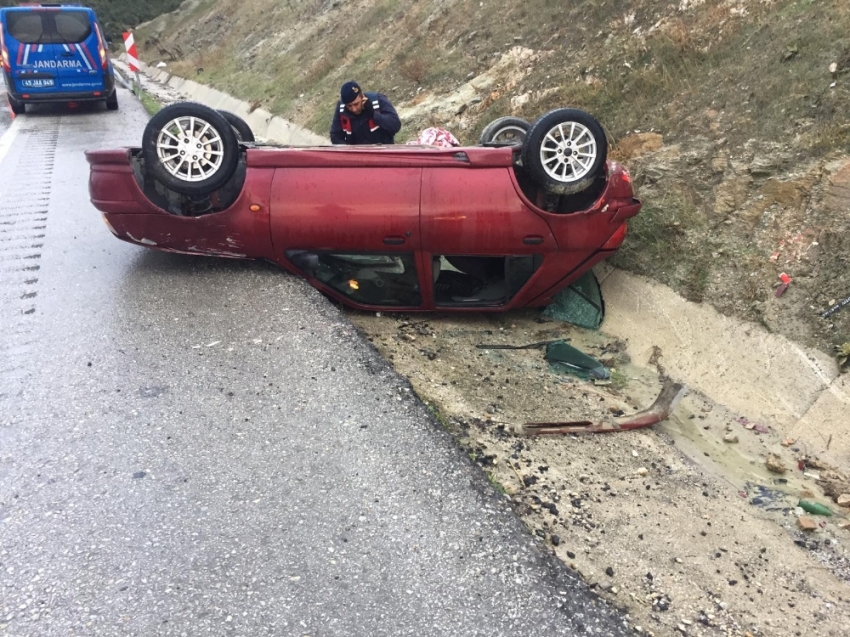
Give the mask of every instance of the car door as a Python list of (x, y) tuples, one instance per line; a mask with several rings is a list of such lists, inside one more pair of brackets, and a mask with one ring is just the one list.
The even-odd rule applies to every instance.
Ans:
[(531, 285), (546, 256), (557, 252), (557, 244), (546, 221), (533, 211), (519, 198), (508, 167), (469, 167), (424, 168), (423, 176), (421, 217), (423, 262), (429, 264), (431, 270), (428, 287), (431, 307), (501, 309), (507, 306), (521, 306), (536, 294)]
[(315, 165), (280, 167), (276, 169), (271, 192), (271, 233), (277, 260), (287, 267), (302, 274), (315, 286), (349, 305), (368, 309), (393, 308), (418, 308), (422, 302), (420, 277), (416, 265), (416, 254), (420, 247), (419, 204), (422, 168), (407, 166), (348, 167), (323, 164), (321, 150)]

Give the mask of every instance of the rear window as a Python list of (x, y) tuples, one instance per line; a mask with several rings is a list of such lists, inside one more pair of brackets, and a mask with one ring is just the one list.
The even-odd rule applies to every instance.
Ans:
[(25, 44), (67, 44), (80, 43), (86, 40), (92, 32), (91, 22), (88, 13), (83, 11), (9, 11), (6, 15), (6, 24), (8, 35)]

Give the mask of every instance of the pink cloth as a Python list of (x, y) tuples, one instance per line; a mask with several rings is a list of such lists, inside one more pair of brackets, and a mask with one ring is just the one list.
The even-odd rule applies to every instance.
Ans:
[(422, 131), (418, 139), (410, 144), (427, 145), (449, 148), (460, 145), (460, 142), (456, 139), (452, 133), (444, 129), (436, 127), (429, 127)]

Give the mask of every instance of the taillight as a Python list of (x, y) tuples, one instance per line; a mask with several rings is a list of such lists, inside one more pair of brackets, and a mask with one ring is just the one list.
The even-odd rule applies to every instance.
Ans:
[(11, 69), (8, 51), (5, 44), (4, 31), (4, 27), (0, 24), (0, 54), (2, 57), (2, 65), (3, 69), (7, 72), (11, 72)]
[(621, 245), (627, 233), (627, 226), (624, 222), (611, 236), (600, 249), (603, 250), (615, 250)]
[(98, 39), (98, 51), (100, 56), (102, 67), (105, 71), (108, 66), (108, 60), (105, 47), (103, 38), (98, 24), (95, 24), (95, 29)]

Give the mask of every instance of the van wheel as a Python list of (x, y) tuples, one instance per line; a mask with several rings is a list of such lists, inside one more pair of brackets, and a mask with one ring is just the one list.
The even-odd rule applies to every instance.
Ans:
[(9, 105), (11, 110), (14, 114), (19, 115), (24, 114), (26, 109), (26, 105), (22, 102), (18, 101), (7, 94)]
[(236, 136), (238, 142), (254, 142), (255, 140), (252, 130), (245, 120), (238, 116), (230, 112), (222, 110), (216, 111), (223, 116), (232, 127)]
[(479, 144), (487, 146), (521, 145), (531, 125), (528, 121), (515, 117), (501, 117), (488, 124), (483, 130), (479, 139)]
[(567, 195), (578, 193), (589, 187), (604, 170), (607, 154), (607, 140), (601, 125), (588, 113), (578, 109), (562, 108), (545, 113), (533, 123), (525, 139), (522, 150), (522, 167), (543, 190), (552, 194)]
[(111, 95), (105, 100), (107, 110), (118, 110), (118, 100), (117, 89), (115, 89)]
[(194, 102), (181, 102), (164, 107), (150, 119), (143, 134), (142, 151), (147, 172), (166, 187), (178, 193), (188, 195), (208, 195), (223, 186), (233, 175), (237, 166), (239, 155), (238, 143), (233, 129), (224, 117), (215, 110)]

